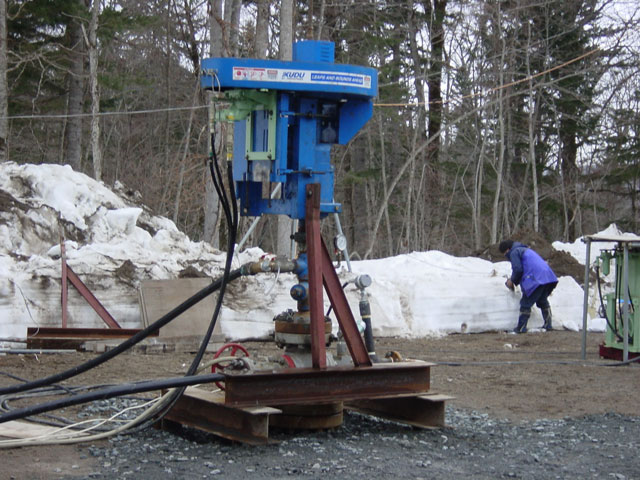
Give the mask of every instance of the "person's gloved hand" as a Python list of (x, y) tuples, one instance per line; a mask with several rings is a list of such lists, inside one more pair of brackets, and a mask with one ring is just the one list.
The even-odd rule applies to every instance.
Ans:
[(513, 283), (510, 278), (506, 280), (505, 285), (506, 287), (512, 291), (516, 290), (515, 289), (515, 287)]

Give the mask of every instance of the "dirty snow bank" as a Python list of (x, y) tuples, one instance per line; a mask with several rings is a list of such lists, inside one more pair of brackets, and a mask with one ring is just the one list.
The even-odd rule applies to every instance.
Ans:
[[(221, 273), (226, 255), (204, 242), (193, 242), (168, 219), (152, 215), (137, 203), (135, 194), (116, 184), (113, 190), (68, 166), (52, 165), (20, 165), (9, 162), (0, 165), (0, 338), (25, 337), (27, 326), (60, 326), (60, 236), (64, 234), (67, 262), (124, 328), (141, 327), (137, 290), (144, 279), (176, 279), (188, 266), (216, 279)], [(520, 294), (505, 289), (504, 282), (510, 271), (509, 262), (492, 263), (478, 258), (457, 258), (438, 251), (419, 252), (383, 259), (352, 262), (353, 273), (347, 272), (343, 264), (338, 271), (343, 282), (365, 272), (374, 279), (369, 290), (375, 335), (381, 336), (418, 337), (456, 332), (475, 332), (509, 329), (515, 325)], [(292, 274), (245, 277), (229, 287), (221, 319), (223, 332), (231, 339), (266, 337), (273, 331), (273, 316), (296, 306), (287, 293), (296, 280)], [(582, 289), (571, 277), (563, 277), (551, 298), (555, 326), (576, 329), (582, 325)], [(69, 311), (71, 327), (101, 327), (102, 322), (86, 303), (70, 289)], [(239, 254), (234, 260), (234, 267), (259, 258), (265, 253), (253, 247)], [(344, 289), (357, 318), (359, 294), (353, 284)], [(536, 309), (529, 324), (532, 329), (543, 323)], [(596, 318), (590, 322), (590, 329), (602, 330), (603, 322)], [(571, 245), (579, 258), (578, 245)]]

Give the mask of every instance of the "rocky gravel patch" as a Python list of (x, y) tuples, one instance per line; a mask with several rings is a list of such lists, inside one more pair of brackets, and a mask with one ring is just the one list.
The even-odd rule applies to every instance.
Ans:
[(640, 479), (640, 417), (611, 414), (590, 415), (586, 417), (528, 421), (519, 423), (493, 419), (487, 414), (447, 407), (447, 429), (423, 430), (354, 413), (345, 413), (344, 426), (334, 430), (314, 432), (274, 432), (274, 444), (256, 447), (229, 442), (195, 431), (187, 431), (183, 437), (153, 429), (114, 438), (101, 444), (83, 446), (85, 454), (95, 460), (96, 469), (84, 478), (95, 479), (130, 478), (140, 479), (175, 478), (227, 478), (258, 479), (303, 478), (324, 479), (365, 478), (458, 479), (462, 478), (487, 479), (507, 478), (528, 479), (582, 479), (591, 478), (623, 480)]

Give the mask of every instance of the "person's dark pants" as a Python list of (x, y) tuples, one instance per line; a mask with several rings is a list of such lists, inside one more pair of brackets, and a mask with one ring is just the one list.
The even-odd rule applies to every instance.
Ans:
[(514, 332), (521, 333), (525, 333), (527, 330), (527, 324), (531, 313), (531, 309), (534, 304), (541, 309), (544, 322), (543, 329), (548, 330), (552, 329), (551, 319), (552, 321), (550, 305), (548, 299), (549, 296), (555, 288), (557, 284), (556, 282), (548, 284), (541, 285), (534, 290), (530, 296), (528, 296), (523, 292), (520, 304), (520, 313), (517, 326)]

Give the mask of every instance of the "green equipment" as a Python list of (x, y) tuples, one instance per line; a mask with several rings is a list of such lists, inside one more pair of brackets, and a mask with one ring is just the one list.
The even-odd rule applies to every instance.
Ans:
[(603, 250), (599, 257), (599, 261), (603, 275), (609, 275), (613, 263), (614, 275), (614, 290), (604, 296), (603, 312), (607, 322), (604, 344), (600, 348), (601, 357), (621, 359), (626, 346), (630, 357), (640, 355), (640, 244), (630, 242), (625, 249), (621, 244), (611, 250)]

